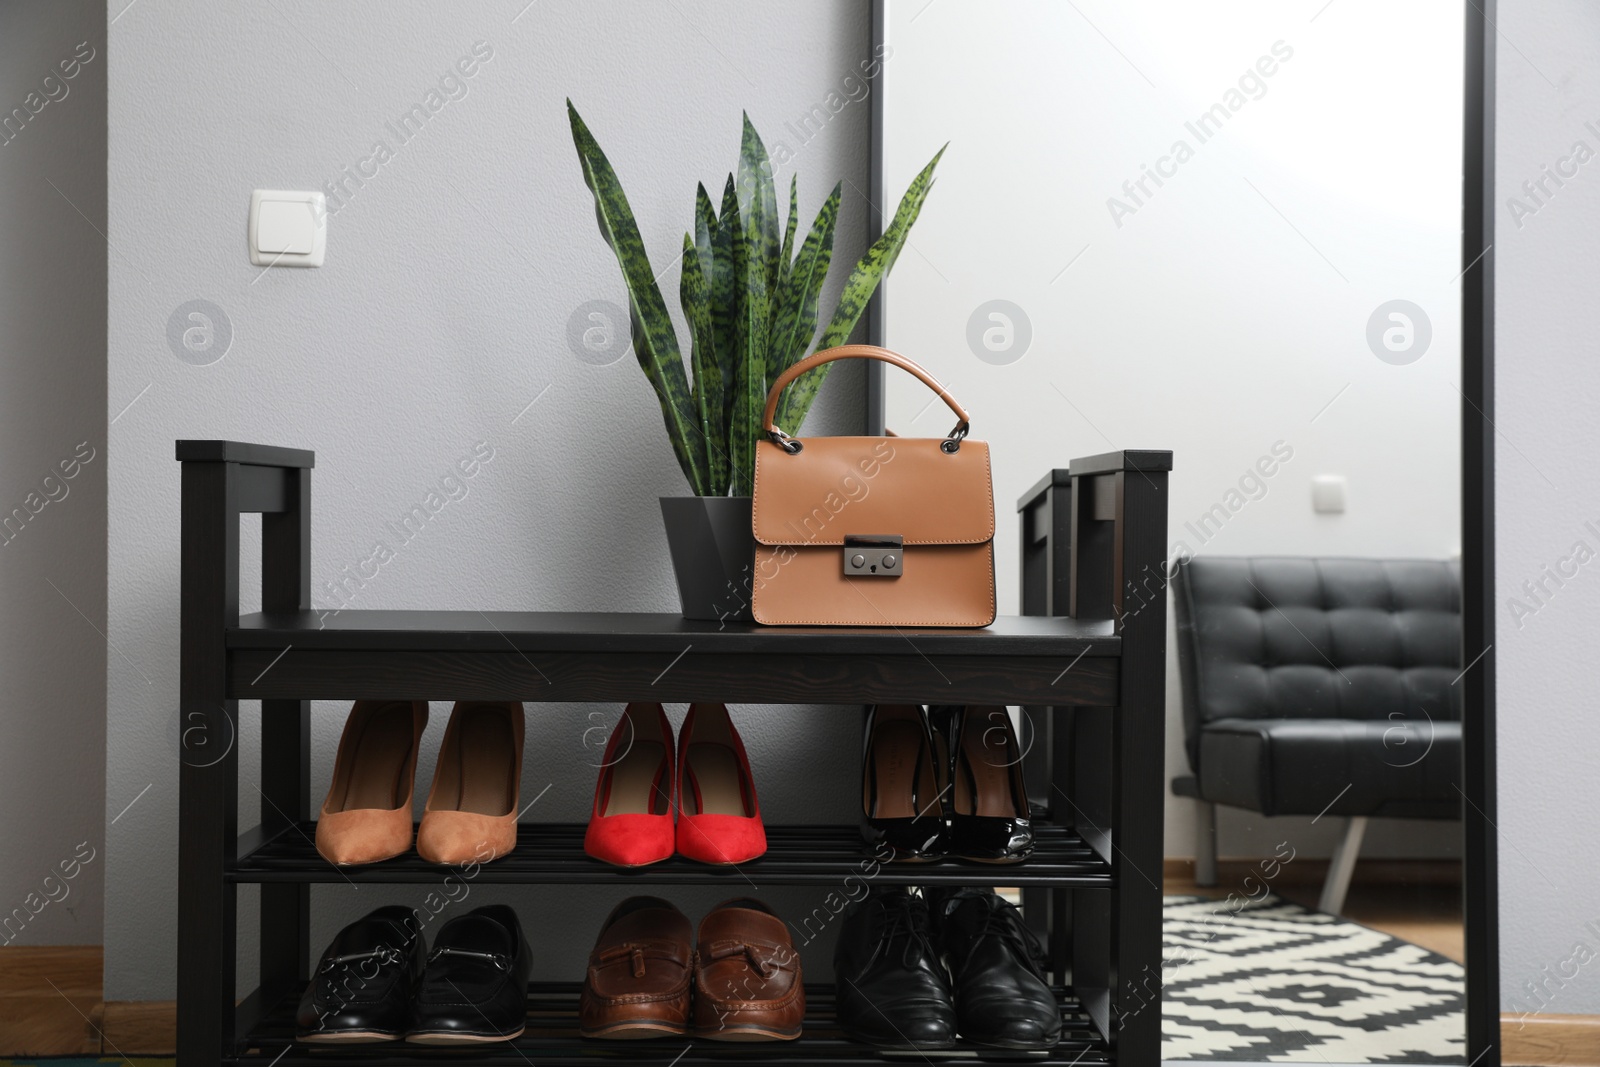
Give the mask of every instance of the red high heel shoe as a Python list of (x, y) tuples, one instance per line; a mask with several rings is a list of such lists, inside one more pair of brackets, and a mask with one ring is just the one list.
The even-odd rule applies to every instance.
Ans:
[(674, 852), (673, 797), (674, 781), (674, 749), (670, 723), (659, 703), (628, 703), (606, 746), (583, 848), (589, 856), (618, 866), (639, 867), (669, 858)]
[(676, 845), (678, 854), (707, 864), (732, 865), (756, 858), (766, 852), (766, 838), (749, 762), (742, 742), (732, 723), (724, 704), (692, 704), (679, 735)]

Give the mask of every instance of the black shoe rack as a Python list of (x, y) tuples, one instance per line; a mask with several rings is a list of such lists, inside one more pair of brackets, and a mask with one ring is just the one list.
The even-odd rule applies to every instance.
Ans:
[[(1084, 459), (1049, 474), (1021, 500), (1024, 617), (1003, 617), (984, 631), (788, 628), (694, 622), (666, 614), (347, 610), (323, 618), (310, 609), (310, 451), (220, 441), (179, 441), (182, 470), (178, 1044), (179, 1067), (466, 1062), (550, 1065), (615, 1063), (848, 1065), (953, 1059), (1156, 1066), (1159, 1056), (1167, 481), (1171, 452), (1122, 451)], [(310, 945), (310, 886), (319, 882), (432, 882), (440, 871), (413, 856), (336, 871), (313, 850), (310, 700), (382, 699), (777, 703), (926, 702), (1022, 705), (1030, 799), (1043, 825), (1036, 854), (1025, 864), (1001, 868), (960, 862), (878, 867), (870, 879), (880, 884), (1021, 886), (1027, 919), (1044, 937), (1065, 1023), (1063, 1041), (1049, 1053), (1022, 1053), (965, 1045), (949, 1052), (885, 1053), (846, 1040), (833, 1025), (831, 987), (809, 986), (806, 1032), (797, 1042), (754, 1044), (584, 1041), (575, 1033), (577, 983), (537, 984), (530, 992), (528, 1029), (516, 1042), (460, 1052), (393, 1043), (333, 1049), (293, 1043), (293, 1011), (319, 946)], [(515, 853), (478, 871), (482, 882), (597, 885), (758, 884), (837, 886), (862, 873), (864, 852), (854, 827), (786, 825), (770, 811), (769, 852), (737, 871), (674, 860), (627, 874), (583, 855), (581, 825), (525, 824)], [(261, 700), (261, 824), (239, 832), (238, 803), (238, 700)], [(235, 989), (238, 885), (259, 884), (258, 982), (243, 996)], [(262, 514), (261, 613), (240, 615), (240, 515)], [(806, 960), (810, 974), (827, 974), (828, 960)]]

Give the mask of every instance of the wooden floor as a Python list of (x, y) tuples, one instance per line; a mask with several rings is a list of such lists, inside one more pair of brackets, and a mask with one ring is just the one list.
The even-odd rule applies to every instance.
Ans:
[(0, 1055), (99, 1055), (103, 1049), (98, 1028), (102, 1012), (101, 997), (102, 951), (100, 946), (67, 946), (45, 947), (6, 946), (0, 949)]
[[(1355, 881), (1348, 894), (1342, 917), (1428, 949), (1458, 962), (1464, 962), (1464, 941), (1460, 886), (1440, 878), (1410, 878), (1403, 880)], [(1195, 887), (1190, 872), (1175, 873), (1170, 868), (1164, 881), (1167, 895), (1196, 895), (1224, 897), (1243, 879), (1229, 879), (1225, 872), (1219, 872), (1219, 886), (1210, 888)], [(1315, 910), (1320, 892), (1320, 880), (1301, 878), (1272, 884), (1272, 892)]]

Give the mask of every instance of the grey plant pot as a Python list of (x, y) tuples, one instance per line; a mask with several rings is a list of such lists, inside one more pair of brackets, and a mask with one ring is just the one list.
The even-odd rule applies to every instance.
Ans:
[(659, 498), (684, 618), (696, 620), (754, 622), (750, 605), (753, 576), (754, 539), (752, 532), (752, 499), (748, 497), (661, 497)]

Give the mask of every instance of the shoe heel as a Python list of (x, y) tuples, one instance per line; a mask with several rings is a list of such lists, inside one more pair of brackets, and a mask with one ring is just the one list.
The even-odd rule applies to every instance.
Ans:
[(874, 705), (869, 712), (863, 748), (861, 832), (864, 840), (875, 852), (888, 850), (895, 860), (907, 862), (935, 861), (945, 853), (943, 783), (935, 757), (937, 751), (926, 714), (920, 705)]
[(332, 780), (316, 825), (315, 842), (318, 853), (337, 866), (374, 863), (400, 854), (411, 848), (412, 808), (415, 772), (420, 740), (428, 719), (427, 702), (356, 701), (341, 733)]
[(724, 704), (692, 704), (679, 737), (677, 796), (679, 816), (676, 832), (676, 847), (679, 854), (703, 863), (732, 866), (758, 857), (766, 852), (766, 838), (748, 756)]
[(951, 852), (960, 857), (986, 863), (1012, 863), (1024, 861), (1034, 849), (1031, 816), (1021, 764), (1022, 752), (1007, 708), (999, 706), (967, 706), (956, 712), (951, 729), (951, 780), (949, 838)]
[(674, 852), (673, 793), (675, 786), (675, 757), (671, 725), (659, 703), (635, 703), (627, 705), (607, 744), (601, 761), (590, 819), (585, 834), (584, 850), (591, 857), (616, 866), (641, 867), (668, 859)]
[(520, 702), (462, 702), (454, 706), (439, 753), (432, 784), (417, 836), (417, 853), (428, 862), (457, 866), (487, 862), (505, 855), (515, 847), (526, 717)]

